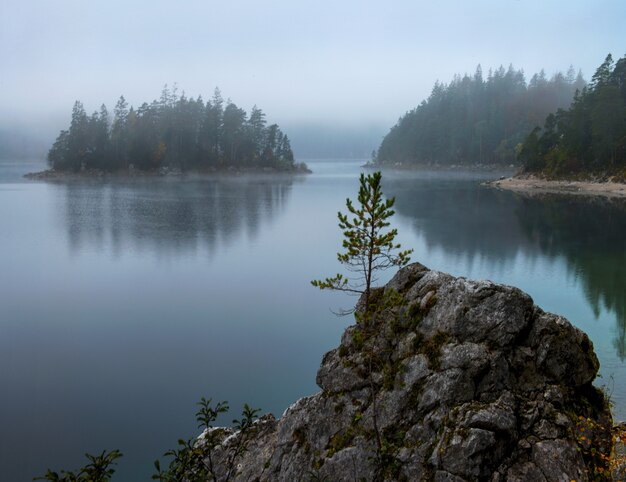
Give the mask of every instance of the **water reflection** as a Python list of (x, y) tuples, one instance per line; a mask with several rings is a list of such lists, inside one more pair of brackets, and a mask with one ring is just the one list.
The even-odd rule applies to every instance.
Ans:
[(399, 214), (408, 217), (429, 248), (440, 247), (449, 255), (471, 259), (478, 257), (487, 262), (489, 271), (493, 272), (500, 266), (514, 263), (520, 253), (532, 260), (542, 256), (552, 259), (563, 258), (566, 262), (568, 275), (580, 281), (587, 300), (597, 318), (603, 308), (616, 315), (617, 327), (613, 345), (622, 362), (626, 357), (626, 200), (547, 195), (529, 197), (477, 186), (476, 181), (450, 183), (414, 180), (402, 182), (397, 180), (389, 184), (388, 194), (397, 197), (396, 209)]
[(216, 179), (178, 180), (162, 179), (121, 183), (70, 183), (64, 186), (66, 190), (64, 219), (72, 252), (79, 252), (83, 247), (110, 248), (117, 257), (126, 250), (149, 251), (161, 256), (176, 255), (205, 249), (212, 255), (219, 246), (227, 246), (235, 239), (244, 234), (253, 242), (263, 225), (269, 223), (285, 209), (295, 178), (283, 177), (272, 179), (268, 177), (248, 178), (225, 177)]
[(524, 233), (530, 239), (536, 240), (542, 252), (552, 257), (563, 256), (567, 261), (569, 273), (581, 280), (585, 295), (597, 318), (603, 306), (607, 310), (615, 313), (618, 324), (614, 345), (617, 353), (622, 361), (626, 358), (626, 200), (622, 199), (609, 200), (601, 198), (573, 198), (564, 196), (544, 195), (539, 197), (522, 198), (523, 205), (516, 212)]
[(458, 181), (447, 181), (419, 180), (415, 182), (395, 182), (389, 185), (388, 194), (396, 197), (396, 211), (401, 215), (411, 218), (415, 229), (424, 237), (429, 248), (442, 247), (449, 255), (468, 258), (483, 257), (493, 266), (513, 259), (520, 249), (528, 248), (528, 241), (522, 234), (520, 225), (511, 221), (520, 201), (506, 193), (490, 189), (478, 188), (476, 180)]
[[(47, 467), (74, 467), (84, 463), (82, 453), (120, 447), (124, 455), (114, 480), (127, 481), (150, 480), (153, 459), (175, 444), (177, 437), (195, 434), (194, 405), (201, 395), (229, 400), (236, 411), (245, 401), (279, 414), (297, 397), (311, 392), (321, 351), (319, 340), (325, 307), (310, 306), (302, 315), (302, 305), (310, 299), (311, 288), (288, 269), (271, 270), (290, 257), (285, 240), (293, 225), (293, 186), (300, 182), (297, 178), (260, 176), (247, 178), (234, 176), (209, 179), (153, 179), (25, 184), (19, 188), (1, 192), (0, 213), (3, 276), (0, 283), (0, 386), (4, 388), (0, 403), (0, 480), (22, 482), (44, 473)], [(300, 339), (314, 341), (303, 348)]]

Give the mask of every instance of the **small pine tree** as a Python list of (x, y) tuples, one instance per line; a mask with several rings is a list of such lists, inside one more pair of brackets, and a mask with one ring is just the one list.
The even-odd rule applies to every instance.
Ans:
[(352, 278), (345, 277), (341, 274), (322, 280), (311, 280), (312, 285), (322, 289), (331, 289), (364, 295), (365, 310), (369, 310), (371, 289), (377, 279), (376, 272), (395, 266), (405, 266), (409, 261), (412, 250), (397, 251), (402, 247), (393, 241), (398, 233), (396, 228), (383, 232), (391, 224), (388, 220), (395, 212), (392, 208), (395, 202), (395, 198), (384, 200), (381, 188), (381, 172), (375, 172), (367, 176), (361, 173), (358, 197), (359, 208), (355, 208), (351, 200), (347, 198), (346, 203), (349, 214), (338, 213), (339, 225), (344, 234), (343, 246), (346, 252), (337, 254), (338, 261), (346, 266), (347, 270), (358, 275)]

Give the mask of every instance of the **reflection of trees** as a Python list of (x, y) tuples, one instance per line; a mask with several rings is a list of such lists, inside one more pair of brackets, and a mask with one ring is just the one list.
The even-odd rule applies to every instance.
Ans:
[(603, 305), (608, 310), (614, 312), (618, 321), (617, 334), (614, 343), (618, 354), (622, 360), (626, 358), (626, 200), (586, 199), (575, 198), (566, 196), (545, 195), (538, 198), (524, 199), (524, 205), (517, 212), (522, 228), (527, 236), (538, 241), (542, 251), (551, 256), (563, 255), (568, 262), (568, 269), (581, 279), (586, 297), (597, 317)]
[(424, 236), (428, 246), (439, 246), (452, 255), (471, 257), (480, 256), (496, 266), (500, 263), (513, 262), (518, 252), (523, 251), (529, 258), (538, 251), (552, 258), (563, 257), (567, 262), (568, 270), (580, 279), (587, 299), (597, 316), (602, 307), (615, 314), (618, 322), (617, 335), (614, 342), (617, 353), (622, 359), (626, 358), (626, 200), (589, 199), (580, 197), (548, 195), (528, 197), (477, 187), (476, 182), (431, 182), (420, 187), (418, 180), (390, 182), (386, 186), (386, 194), (396, 197), (396, 211), (412, 219), (419, 233)]
[(293, 180), (287, 176), (274, 179), (268, 177), (250, 178), (221, 177), (212, 179), (155, 179), (132, 182), (102, 183), (71, 183), (66, 185), (66, 225), (70, 244), (73, 250), (79, 249), (84, 244), (89, 244), (99, 249), (109, 245), (116, 254), (130, 248), (140, 250), (152, 250), (159, 253), (194, 251), (205, 245), (211, 253), (221, 244), (226, 246), (243, 233), (254, 240), (263, 224), (270, 222), (277, 213), (285, 208)]
[(398, 214), (411, 218), (419, 234), (424, 236), (427, 247), (439, 246), (451, 255), (461, 257), (482, 256), (495, 264), (514, 259), (519, 250), (529, 244), (522, 234), (520, 226), (512, 215), (520, 201), (504, 192), (477, 187), (476, 181), (418, 181), (386, 183), (386, 194), (397, 197), (395, 207)]

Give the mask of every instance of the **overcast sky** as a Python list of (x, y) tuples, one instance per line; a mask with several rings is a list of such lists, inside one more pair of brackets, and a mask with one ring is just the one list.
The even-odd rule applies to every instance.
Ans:
[(543, 67), (549, 75), (572, 64), (589, 78), (609, 51), (618, 59), (626, 53), (626, 0), (392, 0), (375, 2), (364, 0), (234, 0), (217, 2), (213, 0), (0, 0), (0, 125), (14, 118), (21, 123), (46, 118), (68, 122), (73, 101), (80, 98), (90, 112), (104, 102), (111, 109), (121, 93), (134, 105), (157, 98), (164, 84), (176, 82), (188, 95), (210, 97), (216, 85), (239, 106), (249, 109), (255, 103), (267, 113), (268, 119), (282, 125), (300, 121), (392, 125), (400, 115), (427, 97), (436, 79), (448, 82), (454, 73), (473, 72), (480, 62), (484, 71), (502, 64), (524, 69), (528, 77)]

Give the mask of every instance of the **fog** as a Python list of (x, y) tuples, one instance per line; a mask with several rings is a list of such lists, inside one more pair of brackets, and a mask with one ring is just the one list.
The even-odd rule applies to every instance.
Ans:
[[(621, 0), (597, 2), (578, 0), (543, 2), (536, 0), (496, 0), (427, 2), (406, 0), (384, 3), (368, 1), (273, 1), (269, 2), (189, 0), (175, 3), (158, 0), (127, 2), (112, 0), (104, 2), (24, 0), (0, 2), (0, 128), (27, 130), (44, 144), (68, 124), (72, 102), (80, 98), (89, 113), (105, 103), (111, 110), (121, 93), (135, 106), (158, 97), (164, 84), (175, 82), (188, 96), (210, 98), (215, 86), (246, 110), (256, 103), (291, 136), (290, 128), (302, 131), (307, 126), (336, 126), (375, 140), (342, 149), (342, 153), (368, 151), (370, 144), (374, 147), (398, 117), (427, 97), (436, 79), (446, 82), (456, 73), (473, 72), (480, 62), (484, 69), (512, 64), (530, 75), (544, 68), (548, 74), (576, 66), (588, 79), (609, 51), (618, 57), (624, 54), (626, 4)], [(296, 155), (316, 155), (306, 151), (294, 141)]]

